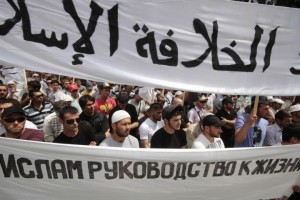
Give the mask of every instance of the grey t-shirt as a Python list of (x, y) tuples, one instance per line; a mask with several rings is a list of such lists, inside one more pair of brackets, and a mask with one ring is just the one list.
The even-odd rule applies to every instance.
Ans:
[(129, 135), (125, 138), (124, 142), (120, 143), (115, 141), (112, 137), (109, 137), (102, 141), (99, 146), (108, 147), (115, 147), (132, 148), (139, 148), (139, 144), (138, 140), (134, 137), (130, 135)]

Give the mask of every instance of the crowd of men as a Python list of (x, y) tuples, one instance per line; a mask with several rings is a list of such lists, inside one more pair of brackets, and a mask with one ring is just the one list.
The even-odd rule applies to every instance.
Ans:
[[(255, 104), (254, 97), (186, 92), (157, 89), (153, 90), (151, 100), (144, 98), (140, 94), (141, 88), (128, 85), (114, 85), (107, 83), (63, 77), (59, 78), (50, 74), (32, 73), (27, 84), (27, 88), (23, 90), (17, 87), (17, 83), (13, 79), (0, 85), (0, 115), (1, 119), (0, 130), (1, 137), (48, 142), (82, 145), (93, 145), (111, 147), (142, 148), (194, 148), (198, 149), (219, 148), (250, 147), (276, 146), (300, 143), (300, 102), (298, 97), (258, 97), (257, 102), (257, 110), (253, 109)], [(295, 185), (294, 190), (294, 196), (299, 195), (300, 185)]]

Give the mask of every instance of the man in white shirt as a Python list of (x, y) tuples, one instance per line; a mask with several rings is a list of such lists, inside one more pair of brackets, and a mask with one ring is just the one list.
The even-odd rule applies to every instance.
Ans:
[(150, 145), (151, 139), (154, 133), (165, 125), (164, 124), (163, 120), (161, 120), (162, 116), (162, 111), (163, 107), (161, 104), (157, 103), (152, 103), (154, 104), (151, 104), (149, 109), (148, 111), (150, 115), (141, 125), (139, 128), (141, 144), (142, 149), (143, 148), (150, 148)]
[(199, 122), (201, 117), (205, 112), (206, 110), (205, 111), (207, 101), (207, 97), (204, 95), (200, 95), (202, 96), (199, 96), (197, 101), (194, 102), (195, 106), (195, 107), (190, 109), (188, 113), (188, 118), (191, 124), (197, 123)]
[(129, 114), (129, 113), (124, 110), (119, 110), (115, 112), (114, 113), (111, 118), (111, 125), (113, 130), (110, 137), (107, 138), (101, 142), (100, 146), (109, 147), (114, 147), (133, 148), (139, 148), (139, 143), (137, 139), (133, 136), (129, 135), (131, 122), (131, 118)]
[(203, 132), (195, 139), (193, 143), (192, 148), (196, 149), (200, 149), (219, 148), (225, 148), (224, 144), (220, 136), (222, 132), (222, 131), (221, 127), (225, 125), (225, 122), (220, 121), (219, 118), (214, 115), (209, 115), (205, 117), (204, 118), (202, 123), (203, 127)]

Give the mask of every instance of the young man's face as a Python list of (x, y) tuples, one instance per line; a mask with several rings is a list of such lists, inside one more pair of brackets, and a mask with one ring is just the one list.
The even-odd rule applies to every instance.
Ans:
[(39, 91), (35, 92), (34, 92), (32, 97), (32, 101), (36, 103), (42, 103), (44, 101), (43, 97), (43, 93)]
[(0, 98), (6, 98), (8, 94), (8, 90), (6, 86), (0, 86)]
[(86, 115), (91, 116), (93, 115), (95, 110), (94, 106), (94, 102), (92, 101), (90, 101), (88, 100), (83, 111)]
[(165, 120), (165, 121), (169, 126), (170, 128), (176, 131), (177, 130), (179, 130), (182, 122), (182, 116), (180, 115), (176, 115), (178, 116), (174, 116), (169, 120)]
[(222, 128), (221, 127), (213, 126), (206, 126), (205, 129), (206, 127), (208, 131), (208, 135), (211, 137), (215, 138), (219, 138), (222, 132)]
[(25, 125), (26, 118), (23, 114), (19, 113), (15, 113), (11, 114), (2, 119), (3, 126), (5, 127), (7, 133), (8, 133), (17, 137), (21, 135), (24, 129)]
[(112, 123), (112, 128), (113, 128), (115, 133), (120, 137), (123, 138), (128, 136), (130, 132), (131, 118), (127, 118), (123, 119), (113, 124)]
[(269, 105), (265, 104), (262, 104), (258, 106), (257, 112), (257, 116), (262, 118), (267, 119), (269, 114)]
[(78, 132), (79, 128), (78, 130), (79, 117), (79, 113), (74, 114), (66, 113), (64, 115), (64, 119), (62, 121), (63, 126), (64, 130), (64, 132), (67, 132), (70, 136), (70, 134), (75, 136)]

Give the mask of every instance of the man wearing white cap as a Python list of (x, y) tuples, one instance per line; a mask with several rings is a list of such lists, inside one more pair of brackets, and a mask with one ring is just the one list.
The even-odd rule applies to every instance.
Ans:
[(269, 112), (274, 122), (275, 120), (275, 115), (277, 111), (281, 109), (281, 108), (284, 103), (284, 101), (278, 98), (274, 98), (270, 104)]
[(115, 112), (114, 113), (111, 118), (111, 124), (113, 131), (112, 129), (111, 137), (106, 138), (106, 139), (101, 142), (100, 146), (111, 147), (135, 148), (139, 148), (139, 143), (137, 139), (129, 134), (130, 132), (131, 118), (128, 112), (127, 112), (123, 110), (119, 110)]
[(290, 112), (292, 116), (292, 124), (295, 124), (300, 126), (300, 104), (297, 104), (290, 107)]

